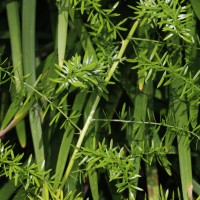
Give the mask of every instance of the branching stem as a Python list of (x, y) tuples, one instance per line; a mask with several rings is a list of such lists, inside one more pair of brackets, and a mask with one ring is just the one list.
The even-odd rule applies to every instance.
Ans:
[[(76, 157), (77, 153), (81, 146), (84, 138), (91, 123), (92, 123), (93, 117), (99, 103), (101, 96), (97, 95), (91, 110), (85, 124), (83, 128), (80, 132), (80, 135), (78, 140), (74, 151), (70, 160), (67, 168), (61, 183), (60, 187), (61, 189), (63, 188), (68, 177), (74, 164)], [(136, 30), (139, 24), (139, 20), (140, 22), (139, 18), (133, 25), (126, 39), (122, 41), (122, 45), (117, 56), (117, 60), (112, 66), (108, 73), (107, 77), (105, 78), (105, 82), (109, 82), (109, 81), (114, 73), (118, 65), (121, 60), (129, 42)]]

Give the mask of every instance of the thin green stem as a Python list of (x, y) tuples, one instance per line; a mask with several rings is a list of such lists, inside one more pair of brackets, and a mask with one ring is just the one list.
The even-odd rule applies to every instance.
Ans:
[(137, 28), (139, 24), (139, 21), (141, 20), (137, 20), (133, 25), (126, 39), (122, 41), (122, 45), (117, 57), (117, 61), (113, 64), (109, 72), (108, 71), (108, 75), (105, 80), (107, 83), (110, 80), (113, 74), (122, 58), (125, 51), (129, 42)]
[(196, 137), (198, 138), (196, 139), (200, 139), (200, 138), (195, 132), (191, 131), (187, 130), (189, 129), (184, 129), (184, 128), (168, 124), (155, 122), (147, 121), (133, 120), (129, 120), (113, 119), (92, 119), (92, 121), (108, 122), (124, 123), (137, 124), (143, 124), (150, 125), (161, 126), (174, 129), (178, 131), (180, 131), (188, 133)]
[[(61, 190), (63, 188), (68, 177), (74, 164), (76, 157), (77, 154), (81, 146), (86, 134), (89, 127), (92, 122), (93, 117), (99, 103), (101, 96), (97, 95), (91, 110), (89, 114), (85, 124), (80, 134), (79, 138), (77, 142), (76, 147), (69, 162), (68, 166), (65, 173), (60, 186)], [(109, 81), (114, 73), (118, 65), (121, 60), (129, 42), (136, 30), (139, 24), (139, 21), (141, 20), (137, 20), (133, 25), (127, 37), (123, 42), (122, 40), (122, 45), (119, 52), (117, 57), (117, 61), (113, 64), (109, 72), (108, 71), (108, 75), (105, 79), (106, 82), (110, 82)]]
[(74, 163), (76, 159), (76, 156), (78, 152), (80, 147), (81, 147), (83, 140), (90, 125), (92, 121), (93, 117), (94, 114), (99, 103), (101, 97), (99, 96), (97, 96), (91, 110), (89, 115), (83, 128), (80, 133), (80, 135), (76, 145), (76, 147), (73, 153), (67, 168), (63, 178), (62, 181), (60, 188), (62, 189), (63, 188), (66, 181), (70, 173)]

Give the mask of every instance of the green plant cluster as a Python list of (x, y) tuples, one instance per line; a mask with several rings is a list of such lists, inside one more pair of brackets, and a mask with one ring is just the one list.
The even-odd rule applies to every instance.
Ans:
[[(32, 199), (44, 199), (41, 195), (42, 192), (45, 192), (50, 194), (51, 198), (55, 199), (75, 199), (79, 200), (83, 198), (78, 197), (79, 195), (75, 196), (75, 192), (69, 192), (69, 194), (64, 198), (62, 196), (56, 196), (55, 192), (53, 191), (53, 187), (55, 184), (54, 180), (53, 182), (53, 177), (49, 178), (46, 178), (49, 176), (50, 170), (46, 171), (43, 169), (45, 164), (44, 162), (42, 165), (36, 164), (32, 162), (32, 155), (30, 155), (27, 161), (27, 163), (23, 163), (22, 159), (24, 155), (22, 154), (15, 155), (12, 146), (8, 146), (8, 144), (2, 144), (2, 141), (0, 144), (1, 154), (0, 161), (1, 177), (5, 177), (9, 179), (11, 181), (10, 183), (10, 187), (12, 187), (12, 183), (19, 190), (24, 190), (26, 194), (18, 194), (19, 198)], [(4, 197), (7, 196), (6, 193)], [(59, 193), (62, 194), (62, 191)], [(43, 187), (43, 191), (42, 190)]]
[(200, 78), (199, 61), (199, 33), (198, 24), (200, 19), (199, 0), (142, 0), (138, 1), (72, 0), (41, 1), (31, 0), (8, 0), (0, 2), (0, 9), (2, 29), (0, 49), (0, 135), (1, 139), (0, 146), (0, 181), (0, 199), (54, 199), (67, 200), (92, 199), (96, 200), (111, 199), (115, 200), (128, 199), (191, 199), (200, 196), (199, 174), (199, 115), (199, 84)]

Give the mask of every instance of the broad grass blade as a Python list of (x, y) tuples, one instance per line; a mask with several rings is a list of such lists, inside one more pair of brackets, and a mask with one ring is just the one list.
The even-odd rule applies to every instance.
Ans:
[(192, 7), (198, 19), (200, 20), (200, 1), (198, 0), (190, 0), (190, 1), (192, 5)]
[[(74, 136), (75, 131), (74, 128), (69, 126), (65, 131), (64, 135), (63, 136), (62, 142), (60, 146), (57, 163), (56, 165), (56, 169), (55, 173), (58, 175), (55, 177), (55, 181), (61, 181), (62, 177), (66, 164), (67, 159), (69, 155), (70, 145), (71, 147), (72, 140)], [(87, 94), (85, 93), (80, 93), (76, 95), (72, 109), (72, 111), (76, 111), (78, 113), (76, 114), (81, 113), (82, 110), (84, 106), (84, 104), (86, 100)], [(76, 123), (78, 122), (78, 118), (76, 118), (75, 120), (74, 118), (74, 123)]]
[[(183, 128), (183, 131), (181, 131), (177, 132), (178, 136), (177, 135), (178, 147), (178, 153), (179, 159), (180, 173), (182, 186), (183, 196), (183, 200), (187, 200), (189, 196), (189, 192), (190, 188), (192, 185), (192, 171), (191, 160), (190, 145), (190, 141), (189, 136), (187, 132), (184, 132), (184, 129), (187, 130), (189, 129), (188, 125), (188, 112), (185, 95), (181, 99), (181, 94), (184, 86), (184, 82), (180, 79), (178, 78), (171, 84), (172, 104), (172, 108), (171, 108), (174, 114), (174, 120), (175, 126), (182, 128)], [(177, 54), (176, 52), (176, 57), (172, 58), (172, 63), (176, 63), (176, 67), (181, 67), (181, 61), (177, 62), (177, 58), (181, 57), (181, 52), (180, 50)], [(171, 41), (175, 44), (179, 45), (180, 43), (179, 39), (174, 39)]]
[[(95, 200), (99, 200), (98, 180), (98, 178), (97, 171), (93, 171), (88, 173), (89, 179), (90, 188), (92, 195), (93, 199)], [(85, 144), (84, 146), (87, 148), (93, 149), (96, 148), (96, 139), (95, 139), (97, 135), (95, 130), (98, 130), (99, 124), (100, 123), (95, 123), (95, 127), (92, 127), (90, 128), (86, 137)], [(96, 95), (94, 92), (90, 97), (87, 103), (86, 107), (84, 111), (84, 116), (86, 121), (88, 116), (90, 109), (96, 97)], [(94, 115), (94, 118), (99, 118), (99, 110), (97, 110)]]
[[(19, 14), (19, 9), (18, 11), (19, 6), (17, 1), (12, 1), (7, 3), (6, 7), (8, 19), (9, 30), (11, 43), (12, 57), (14, 71), (15, 79), (16, 92), (15, 92), (11, 94), (13, 101), (15, 98), (15, 93), (20, 91), (22, 87), (21, 82), (23, 76), (22, 57), (21, 37), (20, 23)], [(26, 146), (26, 132), (25, 123), (23, 119), (16, 127), (16, 129), (19, 141), (21, 146), (24, 147)]]
[[(25, 82), (33, 87), (36, 81), (36, 65), (35, 58), (36, 60), (35, 53), (35, 31), (36, 9), (36, 0), (32, 0), (28, 1), (24, 0), (22, 2), (22, 35), (23, 41), (22, 45), (23, 53), (23, 63), (24, 73), (25, 75), (30, 74), (29, 78)], [(39, 107), (37, 103), (35, 103), (29, 112), (29, 116), (31, 131), (33, 142), (36, 160), (36, 162), (42, 164), (45, 159), (44, 156), (44, 151), (42, 133), (42, 128), (41, 121), (39, 113)], [(31, 93), (30, 88), (27, 88), (28, 93)]]
[(58, 40), (58, 63), (62, 68), (64, 57), (65, 59), (65, 52), (67, 43), (67, 39), (68, 21), (68, 13), (69, 11), (65, 9), (68, 8), (69, 8), (69, 0), (63, 0), (59, 3), (58, 18), (58, 36), (57, 34)]

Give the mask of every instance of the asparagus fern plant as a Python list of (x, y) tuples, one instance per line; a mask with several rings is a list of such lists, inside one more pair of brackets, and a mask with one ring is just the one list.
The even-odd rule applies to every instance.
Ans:
[(28, 199), (111, 199), (115, 200), (124, 199), (193, 199), (200, 195), (198, 160), (199, 142), (199, 73), (199, 32), (198, 27), (199, 19), (198, 0), (144, 0), (136, 1), (72, 0), (40, 1), (32, 0), (30, 1), (1, 1), (0, 7), (2, 30), (1, 39), (0, 92), (0, 117), (1, 181), (0, 196), (9, 199), (23, 198)]

